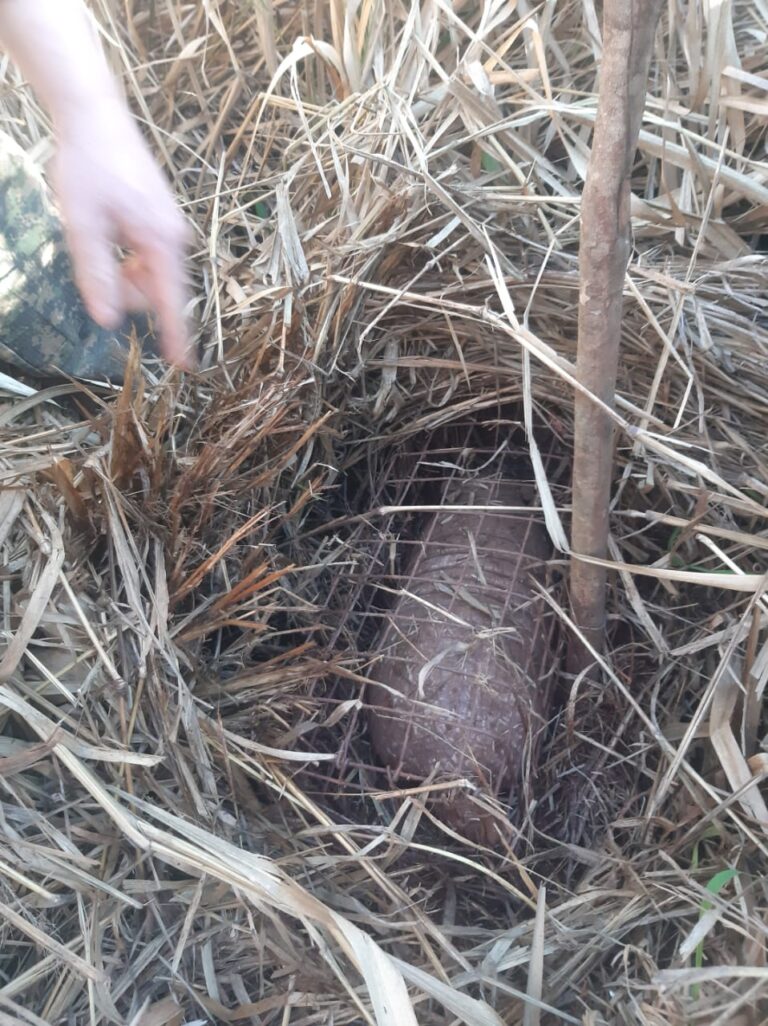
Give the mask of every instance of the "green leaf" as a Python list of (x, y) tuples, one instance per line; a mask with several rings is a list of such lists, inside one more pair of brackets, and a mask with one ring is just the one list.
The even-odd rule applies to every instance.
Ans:
[(492, 156), (484, 151), (483, 150), (481, 157), (481, 166), (484, 171), (491, 173), (497, 172), (502, 170), (502, 164)]
[(682, 569), (691, 572), (726, 575), (732, 576), (734, 572), (727, 568), (712, 568), (696, 563), (687, 563), (679, 556), (676, 554), (671, 557), (670, 563), (672, 568), (677, 569)]
[[(714, 875), (706, 885), (706, 890), (713, 895), (717, 895), (726, 884), (736, 877), (737, 872), (734, 868), (725, 869)], [(714, 906), (706, 900), (702, 902), (701, 909), (702, 913), (709, 910)]]
[[(717, 873), (709, 880), (705, 886), (706, 891), (713, 895), (717, 895), (738, 873), (734, 868), (728, 868)], [(704, 951), (702, 940), (697, 946), (694, 957), (694, 964), (697, 969), (702, 968)], [(712, 910), (713, 905), (705, 899), (700, 906), (700, 919), (706, 911)], [(700, 991), (698, 985), (694, 985), (691, 989), (691, 995), (694, 1000), (698, 999)], [(696, 860), (699, 852), (695, 850)]]

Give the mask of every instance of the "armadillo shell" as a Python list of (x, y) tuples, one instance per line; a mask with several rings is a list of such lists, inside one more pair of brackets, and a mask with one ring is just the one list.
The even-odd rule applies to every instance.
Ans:
[[(423, 781), (437, 769), (437, 780), (469, 778), (482, 789), (506, 801), (519, 778), (525, 756), (533, 752), (547, 713), (548, 681), (552, 664), (552, 620), (533, 583), (551, 553), (548, 536), (536, 513), (445, 510), (434, 514), (416, 548), (399, 598), (390, 614), (381, 639), (381, 658), (373, 667), (369, 717), (370, 736), (378, 758), (396, 774)], [(523, 506), (521, 489), (513, 482), (477, 478), (448, 487), (444, 505)], [(453, 828), (475, 840), (488, 841), (496, 834), (466, 792), (447, 791), (437, 803), (436, 812)]]

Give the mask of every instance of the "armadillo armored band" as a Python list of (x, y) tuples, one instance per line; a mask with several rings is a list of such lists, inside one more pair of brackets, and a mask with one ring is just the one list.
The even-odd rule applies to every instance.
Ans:
[(0, 360), (26, 373), (44, 377), (67, 375), (72, 377), (120, 383), (131, 337), (134, 332), (145, 353), (153, 348), (147, 318), (131, 318), (116, 332), (102, 329), (88, 315), (74, 281), (71, 261), (65, 243), (62, 227), (40, 173), (34, 163), (11, 138), (0, 131)]

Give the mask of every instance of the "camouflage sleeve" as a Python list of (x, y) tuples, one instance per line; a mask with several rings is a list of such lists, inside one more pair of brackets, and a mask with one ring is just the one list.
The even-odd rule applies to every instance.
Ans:
[(64, 240), (63, 229), (40, 173), (35, 164), (9, 136), (0, 131), (0, 360), (22, 371), (40, 377), (69, 376), (97, 381), (120, 383), (130, 337), (134, 331), (145, 353), (155, 355), (147, 318), (129, 318), (118, 332), (105, 331), (89, 317), (74, 281), (71, 262)]

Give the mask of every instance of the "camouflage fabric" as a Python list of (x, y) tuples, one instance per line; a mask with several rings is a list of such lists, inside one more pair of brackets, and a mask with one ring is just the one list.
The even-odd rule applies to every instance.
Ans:
[(0, 361), (39, 377), (66, 376), (120, 384), (131, 336), (134, 330), (145, 354), (156, 355), (147, 317), (129, 318), (118, 332), (105, 331), (89, 317), (73, 279), (72, 266), (64, 240), (63, 230), (41, 176), (33, 162), (8, 136), (0, 131)]

